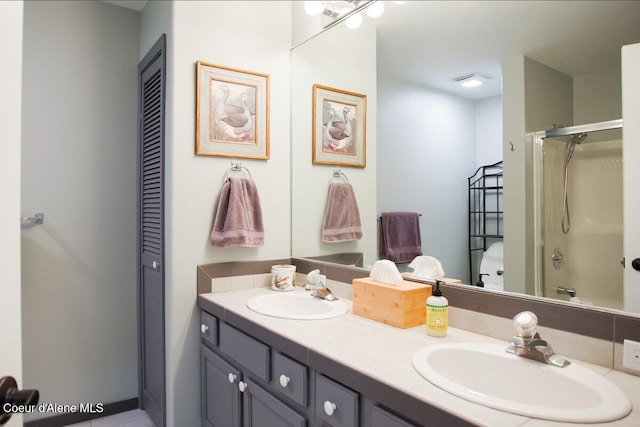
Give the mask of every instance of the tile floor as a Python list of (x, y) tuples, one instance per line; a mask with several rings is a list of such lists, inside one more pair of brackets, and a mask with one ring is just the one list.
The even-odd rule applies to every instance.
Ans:
[(155, 427), (145, 412), (139, 409), (135, 410), (129, 411), (109, 416), (67, 426), (68, 427)]

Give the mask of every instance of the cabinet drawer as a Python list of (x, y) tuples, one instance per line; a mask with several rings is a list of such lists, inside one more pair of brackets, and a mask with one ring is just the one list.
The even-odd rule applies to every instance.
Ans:
[(217, 319), (214, 317), (203, 311), (201, 312), (200, 321), (201, 319), (200, 326), (201, 338), (213, 345), (217, 345)]
[(279, 353), (275, 353), (273, 357), (273, 385), (276, 390), (283, 394), (302, 406), (307, 406), (308, 398), (308, 380), (307, 367), (298, 363)]
[(358, 425), (359, 405), (358, 393), (347, 388), (322, 375), (318, 375), (316, 379), (316, 394), (315, 398), (316, 412), (318, 418), (327, 422), (333, 427), (345, 427), (350, 426), (354, 427)]
[(270, 362), (270, 350), (268, 346), (256, 340), (223, 322), (220, 322), (219, 329), (219, 348), (237, 362), (265, 381), (269, 382)]
[(405, 421), (385, 410), (379, 407), (374, 405), (372, 409), (372, 414), (371, 427), (414, 427), (413, 425)]

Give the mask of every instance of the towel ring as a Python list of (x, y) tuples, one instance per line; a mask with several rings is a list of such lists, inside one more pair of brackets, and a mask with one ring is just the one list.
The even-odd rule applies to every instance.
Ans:
[(342, 171), (338, 169), (334, 169), (333, 171), (332, 178), (340, 178), (344, 179), (344, 181), (348, 183), (349, 181), (347, 176)]
[(252, 178), (250, 171), (244, 166), (239, 162), (231, 162), (231, 168), (226, 171), (223, 180), (223, 182), (227, 182), (230, 176), (230, 172), (246, 172), (247, 176), (250, 178)]

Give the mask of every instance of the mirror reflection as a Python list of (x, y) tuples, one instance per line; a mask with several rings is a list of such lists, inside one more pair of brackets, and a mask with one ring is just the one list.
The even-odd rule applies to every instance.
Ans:
[[(627, 310), (622, 299), (622, 184), (622, 137), (620, 129), (602, 138), (594, 132), (578, 144), (579, 136), (547, 138), (539, 172), (534, 171), (536, 133), (545, 130), (621, 119), (621, 46), (640, 42), (640, 3), (603, 1), (567, 2), (414, 2), (385, 2), (384, 14), (375, 20), (365, 15), (361, 27), (353, 31), (341, 23), (301, 44), (292, 50), (292, 255), (369, 267), (380, 257), (380, 214), (397, 211), (418, 213), (422, 253), (439, 259), (447, 277), (474, 285), (481, 281), (489, 288), (581, 302)], [(353, 187), (359, 205), (363, 238), (357, 241), (322, 243), (320, 233), (333, 166), (311, 164), (312, 84), (322, 84), (367, 95), (367, 168), (340, 167)], [(561, 230), (563, 206), (569, 204), (564, 221), (570, 218), (570, 230), (555, 239), (541, 234), (534, 212), (543, 209), (547, 232)], [(471, 190), (478, 178), (476, 170), (489, 176), (500, 174), (500, 180), (483, 190)], [(586, 276), (615, 287), (613, 291), (582, 286)], [(594, 274), (568, 260), (586, 259), (585, 250), (595, 257), (585, 263), (598, 268)], [(554, 269), (553, 260), (564, 258), (564, 269)], [(462, 86), (473, 79), (483, 83), (477, 86)], [(544, 186), (544, 192), (534, 193), (538, 185)], [(482, 191), (481, 203), (473, 200)], [(593, 245), (583, 243), (594, 236)], [(585, 177), (593, 169), (600, 173)], [(613, 187), (603, 187), (605, 180)]]

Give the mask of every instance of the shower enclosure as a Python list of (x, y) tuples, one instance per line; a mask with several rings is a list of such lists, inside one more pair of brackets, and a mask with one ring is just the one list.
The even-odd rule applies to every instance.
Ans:
[(535, 287), (537, 295), (587, 304), (623, 309), (623, 196), (622, 119), (600, 123), (552, 129), (534, 134), (533, 167), (535, 265)]

